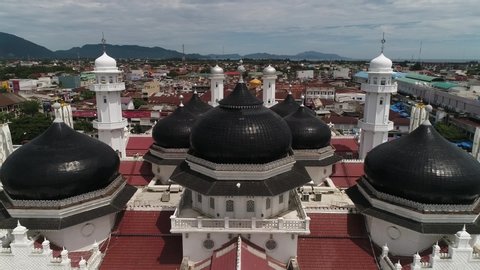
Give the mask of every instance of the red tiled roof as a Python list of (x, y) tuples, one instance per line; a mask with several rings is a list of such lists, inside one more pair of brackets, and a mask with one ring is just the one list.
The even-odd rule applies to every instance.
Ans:
[(153, 174), (151, 170), (151, 164), (145, 161), (127, 161), (123, 160), (120, 164), (119, 171), (125, 178), (129, 184), (136, 186), (140, 186), (147, 185), (153, 177)]
[(336, 187), (341, 188), (347, 188), (352, 186), (356, 184), (357, 180), (364, 175), (363, 163), (359, 162), (360, 163), (348, 163), (340, 162), (335, 164), (333, 169), (334, 173), (330, 176)]
[(147, 153), (149, 149), (153, 142), (153, 138), (150, 136), (140, 137), (134, 136), (130, 136), (127, 143), (126, 150), (126, 155), (129, 156), (135, 156), (137, 153), (142, 156)]
[(378, 269), (374, 257), (370, 243), (369, 238), (332, 238), (328, 237), (318, 238), (310, 238), (300, 237), (298, 241), (298, 255), (297, 259), (302, 270), (326, 270), (337, 269), (360, 270), (369, 270)]
[(179, 269), (182, 258), (182, 240), (180, 235), (176, 235), (170, 234), (170, 216), (174, 213), (171, 211), (124, 211), (120, 221), (112, 235), (111, 240), (105, 252), (105, 256), (100, 269), (105, 270), (129, 269), (133, 270), (138, 269), (161, 269), (170, 270)]
[(171, 235), (169, 236), (112, 236), (111, 240), (107, 249), (102, 263), (100, 269), (103, 270), (127, 270), (148, 269), (175, 270), (179, 269), (182, 259), (182, 241), (181, 236), (175, 236)]
[(358, 153), (359, 147), (359, 145), (356, 138), (343, 138), (333, 137), (332, 136), (331, 143), (334, 147), (336, 150), (336, 152), (347, 152)]
[(363, 216), (358, 214), (308, 214), (311, 219), (310, 225), (311, 235), (299, 237), (297, 253), (299, 265), (302, 270), (337, 269), (357, 269), (362, 270), (377, 269), (374, 257), (374, 253), (367, 234), (364, 221)]
[(307, 237), (315, 237), (319, 236), (326, 237), (367, 237), (367, 232), (365, 228), (364, 219), (362, 215), (358, 214), (335, 214), (323, 213), (321, 214), (311, 214), (307, 215), (311, 218), (310, 227), (311, 234)]
[(126, 211), (122, 213), (121, 219), (116, 228), (114, 234), (117, 235), (140, 235), (161, 236), (170, 235), (170, 217), (173, 213), (173, 211)]

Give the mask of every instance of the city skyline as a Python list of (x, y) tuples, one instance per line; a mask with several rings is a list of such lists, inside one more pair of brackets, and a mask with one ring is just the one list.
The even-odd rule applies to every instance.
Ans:
[(369, 59), (380, 53), (382, 33), (386, 32), (385, 54), (394, 59), (480, 59), (480, 33), (475, 30), (480, 28), (480, 20), (476, 17), (480, 2), (467, 0), (457, 1), (442, 0), (434, 1), (397, 0), (385, 1), (377, 0), (353, 1), (252, 1), (248, 0), (239, 2), (207, 1), (114, 1), (106, 3), (97, 0), (52, 2), (44, 0), (36, 1), (17, 1), (5, 0), (0, 11), (1, 31), (13, 34), (53, 50), (61, 50), (86, 44), (99, 43), (103, 32), (109, 44), (124, 45), (157, 46), (181, 52), (184, 43), (186, 53), (215, 54), (244, 54), (265, 52), (275, 54), (293, 54), (312, 50), (324, 53), (332, 53), (355, 59)]

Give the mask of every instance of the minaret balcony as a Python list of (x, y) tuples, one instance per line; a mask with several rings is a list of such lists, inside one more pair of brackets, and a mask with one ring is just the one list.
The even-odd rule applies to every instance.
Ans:
[(380, 132), (387, 132), (391, 130), (393, 130), (393, 123), (392, 121), (388, 121), (386, 124), (380, 123), (369, 123), (364, 121), (366, 120), (362, 119), (359, 119), (358, 122), (358, 127), (362, 129), (367, 131)]
[(95, 84), (90, 87), (91, 91), (98, 92), (110, 92), (121, 91), (125, 90), (125, 83), (123, 82), (119, 82), (121, 83), (117, 83), (99, 84)]
[(207, 216), (203, 216), (202, 213), (197, 211), (186, 204), (183, 203), (183, 198), (171, 218), (171, 233), (203, 232), (207, 233), (214, 232), (237, 233), (284, 233), (309, 234), (310, 219), (306, 214), (297, 195), (294, 201), (288, 211), (273, 218), (232, 218), (228, 217), (218, 218), (214, 218)]
[(377, 85), (367, 84), (365, 83), (361, 85), (361, 90), (366, 92), (367, 93), (396, 93), (397, 91), (397, 86), (396, 84), (388, 85)]
[(93, 127), (98, 130), (109, 130), (122, 129), (126, 127), (127, 125), (127, 121), (126, 119), (122, 119), (122, 121), (118, 122), (99, 122), (97, 118), (96, 120), (93, 121)]

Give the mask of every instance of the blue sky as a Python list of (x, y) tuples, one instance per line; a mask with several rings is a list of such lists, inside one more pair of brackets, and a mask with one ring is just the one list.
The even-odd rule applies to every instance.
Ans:
[(382, 31), (386, 35), (385, 53), (388, 57), (396, 59), (417, 59), (422, 42), (421, 59), (480, 59), (480, 0), (274, 0), (265, 1), (257, 0), (232, 1), (200, 0), (144, 0), (140, 1), (124, 0), (57, 0), (3, 0), (0, 9), (0, 31), (11, 33), (46, 47), (52, 50), (65, 49), (89, 43), (99, 43), (103, 31), (108, 43), (121, 45), (132, 44), (146, 46), (156, 46), (181, 51), (183, 43), (187, 53), (236, 53), (245, 54), (259, 52), (290, 54), (311, 50), (327, 53), (335, 53), (346, 57), (370, 59), (379, 54)]

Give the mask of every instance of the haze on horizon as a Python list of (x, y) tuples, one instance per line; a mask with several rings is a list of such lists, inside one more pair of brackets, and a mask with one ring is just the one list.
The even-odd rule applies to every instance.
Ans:
[(246, 54), (260, 52), (279, 54), (293, 54), (311, 50), (327, 53), (333, 53), (352, 58), (369, 59), (379, 54), (382, 31), (386, 34), (385, 54), (392, 59), (419, 59), (420, 43), (422, 43), (421, 59), (480, 59), (480, 20), (478, 16), (480, 0), (321, 0), (276, 0), (258, 1), (248, 0), (232, 2), (212, 0), (133, 1), (127, 0), (106, 1), (96, 0), (63, 0), (59, 1), (37, 0), (3, 0), (0, 10), (0, 31), (13, 34), (53, 50), (65, 49), (86, 44), (99, 43), (103, 31), (108, 44), (125, 45), (157, 46), (181, 52), (184, 43), (186, 53), (214, 54), (231, 53)]

